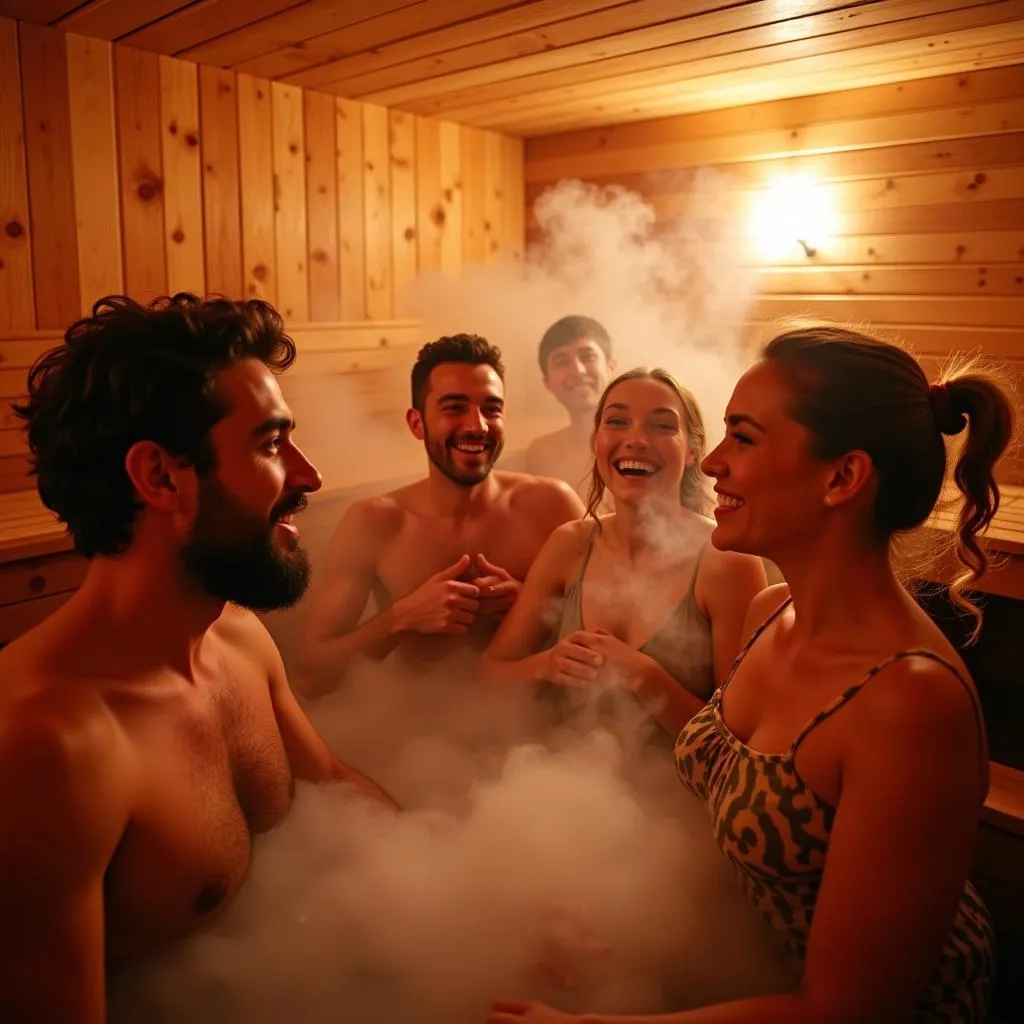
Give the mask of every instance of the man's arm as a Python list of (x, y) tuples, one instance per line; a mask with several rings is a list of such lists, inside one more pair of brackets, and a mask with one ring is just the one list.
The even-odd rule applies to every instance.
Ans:
[(372, 590), (381, 530), (376, 509), (366, 502), (355, 502), (344, 514), (330, 542), (320, 583), (312, 595), (303, 638), (298, 657), (297, 689), (306, 697), (321, 696), (335, 689), (355, 659), (361, 657), (379, 660), (387, 656), (397, 644), (401, 629), (393, 606), (359, 624)]
[(297, 779), (319, 783), (333, 781), (344, 781), (352, 783), (373, 799), (395, 809), (399, 806), (395, 800), (373, 781), (347, 764), (335, 758), (300, 706), (288, 682), (286, 670), (276, 645), (266, 628), (254, 614), (246, 613), (249, 620), (248, 630), (253, 647), (257, 650), (266, 669), (270, 694), (275, 717), (293, 775)]
[(0, 924), (0, 1021), (51, 1024), (102, 1024), (105, 1020), (103, 877), (128, 820), (124, 768), (118, 763), (120, 746), (107, 721), (88, 716), (81, 723), (66, 723), (58, 711), (29, 711), (0, 719)]

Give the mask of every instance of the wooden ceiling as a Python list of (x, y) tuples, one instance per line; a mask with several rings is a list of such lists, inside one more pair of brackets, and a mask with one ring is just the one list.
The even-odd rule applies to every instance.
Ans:
[(351, 98), (518, 135), (528, 136), (1005, 65), (1024, 63), (1024, 0), (745, 0), (520, 0), (25, 0), (0, 0), (0, 14)]

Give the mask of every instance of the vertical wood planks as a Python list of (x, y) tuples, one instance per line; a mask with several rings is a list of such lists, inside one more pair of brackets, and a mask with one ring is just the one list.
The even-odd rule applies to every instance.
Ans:
[(302, 92), (298, 87), (272, 82), (271, 89), (276, 246), (278, 275), (278, 307), (287, 321), (303, 322), (309, 319), (305, 169)]
[(269, 81), (239, 73), (237, 81), (243, 270), (243, 288), (245, 297), (260, 298), (277, 305), (277, 264), (274, 219), (273, 133)]
[(71, 175), (71, 134), (67, 59), (64, 35), (54, 30), (23, 22), (19, 27), (20, 56), (32, 245), (36, 323), (39, 328), (63, 328), (78, 318), (81, 300), (76, 257), (75, 199)]
[(502, 137), (495, 132), (484, 132), (484, 217), (485, 261), (500, 259), (504, 254), (506, 242), (503, 207), (504, 185)]
[(189, 63), (160, 56), (161, 128), (165, 215), (164, 245), (166, 254), (168, 291), (172, 293), (187, 291), (204, 294), (206, 286), (202, 208), (201, 162), (197, 68)]
[(365, 275), (366, 271), (366, 242), (364, 228), (364, 188), (363, 105), (346, 99), (338, 99), (336, 103), (338, 156), (337, 163), (339, 226), (340, 296), (342, 320), (360, 320), (366, 317)]
[(420, 274), (440, 269), (445, 209), (441, 187), (440, 144), (440, 121), (421, 117), (416, 119), (417, 247), (418, 266)]
[(485, 224), (486, 167), (484, 132), (462, 125), (460, 136), (461, 175), (463, 207), (462, 218), (462, 251), (463, 265), (485, 263), (487, 255)]
[(0, 19), (0, 331), (35, 328), (35, 310), (30, 229), (30, 218), (26, 167), (17, 25), (13, 20)]
[(123, 238), (124, 275), (126, 292), (134, 299), (145, 302), (167, 291), (165, 251), (162, 242), (164, 230), (163, 185), (160, 134), (160, 103), (159, 64), (157, 55), (115, 46), (114, 60)]
[(235, 86), (235, 76), (232, 72), (201, 65), (199, 70), (201, 130), (203, 210), (207, 291), (236, 299), (242, 296), (242, 259), (239, 161), (238, 105)]
[(390, 179), (391, 191), (392, 288), (394, 317), (403, 317), (409, 315), (409, 294), (417, 275), (417, 234), (416, 119), (412, 114), (391, 110), (389, 114)]
[(336, 109), (334, 97), (306, 90), (304, 97), (306, 168), (306, 202), (308, 230), (309, 319), (316, 321), (337, 321), (340, 317), (340, 275), (338, 255), (338, 186), (337, 174)]
[(524, 147), (522, 139), (502, 136), (502, 147), (504, 154), (502, 179), (503, 207), (505, 214), (503, 232), (506, 239), (506, 250), (511, 257), (518, 261), (522, 261), (525, 248), (525, 204)]
[(111, 43), (68, 34), (66, 38), (70, 92), (71, 144), (72, 150), (71, 175), (74, 183), (80, 296), (80, 312), (87, 315), (98, 298), (124, 292), (120, 200)]
[(441, 266), (444, 274), (457, 277), (462, 270), (463, 218), (461, 155), (461, 129), (459, 125), (442, 121), (439, 134), (440, 151), (441, 214), (438, 219), (441, 238)]
[(393, 312), (391, 252), (391, 198), (388, 111), (382, 107), (366, 104), (363, 108), (364, 182), (364, 224), (366, 235), (366, 312), (369, 319), (389, 319)]

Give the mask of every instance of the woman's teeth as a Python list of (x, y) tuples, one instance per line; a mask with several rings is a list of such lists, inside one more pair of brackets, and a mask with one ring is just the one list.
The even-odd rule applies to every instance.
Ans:
[(736, 508), (740, 507), (744, 504), (744, 500), (733, 496), (719, 493), (717, 496), (717, 503), (719, 507), (732, 508)]
[(656, 471), (656, 467), (650, 462), (639, 460), (627, 460), (623, 459), (615, 462), (614, 466), (619, 473), (627, 475), (641, 475), (648, 476), (652, 474)]

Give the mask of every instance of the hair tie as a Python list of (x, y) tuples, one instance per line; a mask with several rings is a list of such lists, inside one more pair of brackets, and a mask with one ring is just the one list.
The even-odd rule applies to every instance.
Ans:
[(961, 432), (966, 425), (967, 419), (964, 413), (954, 408), (953, 400), (948, 383), (935, 383), (930, 386), (930, 397), (934, 416), (939, 430), (943, 434), (952, 436)]

